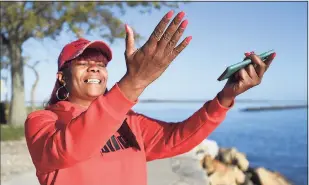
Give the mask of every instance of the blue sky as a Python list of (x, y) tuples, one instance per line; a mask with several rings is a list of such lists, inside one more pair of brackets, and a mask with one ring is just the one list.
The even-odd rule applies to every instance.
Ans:
[[(258, 53), (273, 49), (277, 52), (277, 56), (272, 65), (265, 75), (262, 84), (240, 95), (238, 99), (307, 100), (307, 2), (298, 3), (286, 2), (194, 2), (187, 4), (182, 4), (175, 12), (185, 11), (189, 23), (182, 39), (189, 35), (193, 37), (189, 46), (179, 55), (162, 76), (145, 90), (140, 99), (152, 98), (165, 99), (211, 99), (224, 87), (225, 81), (220, 82), (216, 80), (226, 67), (242, 60), (244, 52), (251, 51)], [(30, 39), (23, 46), (23, 54), (31, 57), (31, 61), (41, 60), (46, 62), (39, 63), (40, 81), (36, 93), (37, 102), (45, 100), (50, 96), (56, 77), (58, 55), (65, 44), (77, 38), (73, 35), (64, 31), (56, 41), (45, 39), (41, 42)], [(159, 11), (155, 11), (151, 14), (140, 15), (136, 9), (128, 9), (126, 15), (120, 18), (146, 38), (149, 36), (158, 22), (170, 9), (164, 8)], [(109, 77), (108, 88), (123, 77), (126, 69), (123, 54), (125, 45), (124, 40), (119, 40), (111, 45), (113, 52), (113, 59), (108, 67)], [(30, 100), (30, 92), (34, 77), (31, 71), (25, 67), (25, 80), (26, 100)], [(84, 36), (88, 39), (93, 40), (102, 39), (97, 34)], [(142, 44), (146, 41), (142, 40)]]

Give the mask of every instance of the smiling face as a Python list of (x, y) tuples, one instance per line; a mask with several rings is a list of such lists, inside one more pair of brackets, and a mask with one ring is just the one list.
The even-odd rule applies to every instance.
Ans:
[(106, 90), (108, 76), (106, 68), (107, 60), (105, 56), (101, 52), (94, 49), (86, 49), (82, 55), (68, 63), (66, 65), (62, 71), (58, 72), (58, 79), (62, 84), (65, 83), (67, 88), (69, 92), (69, 100), (70, 102), (78, 104), (82, 106), (89, 106), (92, 101), (99, 96), (103, 94)]

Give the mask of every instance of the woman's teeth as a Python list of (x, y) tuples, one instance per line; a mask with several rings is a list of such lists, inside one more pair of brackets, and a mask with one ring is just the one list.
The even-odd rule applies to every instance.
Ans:
[(87, 83), (97, 84), (101, 83), (101, 80), (97, 79), (88, 79), (84, 81)]

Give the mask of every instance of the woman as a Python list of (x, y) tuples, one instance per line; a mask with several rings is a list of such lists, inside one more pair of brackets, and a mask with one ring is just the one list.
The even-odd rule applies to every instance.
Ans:
[(242, 69), (234, 80), (230, 80), (220, 93), (211, 101), (207, 102), (189, 118), (178, 124), (170, 124), (166, 122), (150, 118), (144, 115), (133, 112), (131, 108), (138, 102), (138, 98), (145, 88), (160, 76), (177, 56), (189, 43), (192, 37), (188, 37), (177, 46), (175, 46), (188, 24), (187, 20), (182, 21), (185, 12), (180, 12), (173, 20), (164, 33), (163, 32), (173, 15), (173, 11), (169, 11), (162, 19), (146, 43), (139, 49), (134, 49), (134, 37), (132, 29), (126, 25), (126, 48), (125, 55), (127, 71), (123, 78), (107, 92), (106, 85), (108, 77), (106, 67), (112, 58), (112, 53), (109, 47), (103, 42), (99, 41), (91, 42), (85, 39), (80, 39), (66, 45), (59, 56), (57, 79), (53, 93), (46, 109), (34, 112), (29, 115), (25, 123), (25, 134), (29, 151), (37, 171), (37, 176), (41, 184), (72, 185), (141, 185), (147, 183), (146, 172), (146, 161), (170, 157), (187, 152), (203, 141), (224, 119), (227, 111), (232, 107), (236, 96), (259, 83), (272, 58), (269, 58), (265, 65), (254, 53), (249, 56), (258, 67), (254, 68), (251, 64), (247, 69)]

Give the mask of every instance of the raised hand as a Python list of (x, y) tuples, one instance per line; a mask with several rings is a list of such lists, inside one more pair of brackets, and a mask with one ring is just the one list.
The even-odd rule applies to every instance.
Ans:
[(187, 19), (183, 21), (182, 20), (185, 14), (184, 12), (178, 13), (164, 33), (166, 27), (170, 21), (173, 15), (173, 11), (170, 11), (165, 15), (156, 27), (146, 43), (139, 49), (135, 49), (134, 42), (134, 34), (132, 29), (127, 25), (126, 26), (127, 37), (126, 38), (126, 49), (125, 53), (127, 69), (126, 77), (135, 82), (134, 86), (141, 89), (145, 88), (159, 77), (162, 75), (162, 74), (176, 57), (177, 57), (189, 43), (192, 37), (188, 37), (182, 41), (179, 45), (176, 45), (183, 33), (188, 23)]
[(265, 72), (266, 72), (270, 65), (276, 55), (276, 53), (275, 53), (270, 56), (263, 62), (258, 56), (253, 53), (255, 52), (250, 52), (252, 53), (246, 53), (246, 58), (244, 59), (250, 58), (252, 62), (252, 64), (250, 64), (245, 68), (238, 71), (233, 77), (228, 80), (225, 86), (221, 92), (220, 91), (219, 96), (224, 105), (228, 105), (230, 104), (232, 99), (248, 90), (249, 89), (258, 85), (262, 82), (262, 79)]

